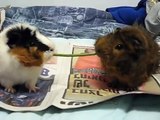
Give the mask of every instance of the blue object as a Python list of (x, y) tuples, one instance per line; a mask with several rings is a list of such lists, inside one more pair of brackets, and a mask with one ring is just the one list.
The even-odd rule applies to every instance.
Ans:
[(144, 20), (146, 16), (146, 1), (148, 0), (141, 0), (136, 7), (125, 6), (117, 7), (107, 8), (106, 11), (111, 13), (113, 18), (114, 19), (118, 22), (121, 23), (131, 25), (135, 23), (135, 22), (139, 24), (144, 24)]

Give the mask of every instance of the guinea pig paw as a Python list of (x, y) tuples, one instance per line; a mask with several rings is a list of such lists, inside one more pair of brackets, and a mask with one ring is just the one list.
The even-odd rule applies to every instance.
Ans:
[(136, 88), (130, 87), (127, 85), (123, 83), (116, 79), (114, 79), (107, 84), (109, 88), (117, 90), (122, 90), (128, 92), (139, 90)]
[(28, 87), (29, 93), (34, 92), (35, 93), (41, 88), (34, 86), (26, 86), (27, 89)]
[(4, 91), (11, 93), (15, 93), (17, 91), (12, 87), (8, 87), (4, 89), (6, 90)]
[(132, 88), (127, 88), (126, 90), (127, 92), (136, 91), (138, 90), (138, 88), (130, 87)]

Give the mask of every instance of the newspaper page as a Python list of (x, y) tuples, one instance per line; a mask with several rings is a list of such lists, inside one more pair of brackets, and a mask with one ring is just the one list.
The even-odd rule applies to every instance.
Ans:
[[(40, 89), (36, 92), (29, 93), (27, 89), (26, 89), (24, 85), (19, 85), (15, 86), (16, 92), (14, 94), (6, 92), (2, 86), (0, 86), (0, 107), (13, 111), (38, 111), (46, 109), (50, 106), (54, 106), (62, 109), (66, 109), (82, 107), (95, 104), (121, 95), (132, 94), (139, 94), (143, 93), (160, 95), (160, 75), (158, 74), (151, 76), (150, 80), (143, 85), (138, 88), (134, 91), (129, 92), (121, 90), (115, 90), (108, 87), (107, 83), (110, 79), (104, 72), (100, 60), (98, 56), (94, 55), (94, 56), (69, 57), (58, 57), (54, 56), (44, 65), (38, 81), (37, 85)], [(55, 38), (51, 38), (55, 44), (57, 53), (70, 54), (90, 53), (94, 52), (94, 44), (95, 40), (89, 39), (71, 39)]]
[[(119, 95), (118, 91), (116, 91), (109, 89), (108, 88), (105, 83), (107, 81), (107, 77), (106, 77), (101, 65), (99, 58), (96, 56), (85, 56), (80, 57), (61, 58), (62, 64), (61, 74), (56, 76), (58, 77), (54, 79), (57, 80), (57, 88), (61, 88), (63, 89), (63, 93), (58, 93), (57, 97), (53, 103), (54, 106), (62, 108), (75, 108), (97, 103), (97, 102), (114, 97)], [(76, 41), (76, 43), (73, 39), (69, 46), (67, 53), (77, 54), (90, 52), (90, 53), (94, 52), (94, 48), (93, 46), (94, 40), (90, 40), (90, 43), (87, 44), (84, 40), (81, 40), (81, 42)], [(88, 41), (89, 41), (89, 40), (85, 40)]]
[[(95, 55), (96, 56), (85, 56), (79, 57), (65, 58), (61, 58), (62, 60), (62, 67), (60, 76), (57, 75), (57, 77), (55, 81), (57, 80), (57, 86), (60, 85), (63, 90), (63, 94), (62, 91), (56, 94), (59, 94), (53, 102), (53, 105), (60, 108), (64, 109), (69, 108), (75, 108), (89, 105), (104, 101), (121, 95), (132, 94), (134, 93), (139, 94), (141, 93), (152, 94), (160, 95), (160, 84), (158, 83), (160, 79), (159, 78), (154, 76), (160, 75), (159, 74), (151, 76), (148, 82), (145, 83), (141, 86), (135, 90), (133, 91), (128, 92), (123, 90), (115, 90), (107, 86), (107, 82), (111, 79), (105, 74), (101, 64), (100, 59), (99, 57)], [(94, 47), (93, 45), (95, 41), (93, 40), (85, 40), (91, 42), (87, 44), (85, 41), (81, 40), (80, 41), (76, 40), (77, 41), (71, 40), (70, 45), (67, 50), (68, 53), (76, 54), (85, 53), (94, 53)], [(56, 87), (59, 88), (61, 87)]]

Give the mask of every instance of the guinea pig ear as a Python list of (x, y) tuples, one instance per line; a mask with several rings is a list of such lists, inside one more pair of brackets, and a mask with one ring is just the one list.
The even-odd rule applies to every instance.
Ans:
[(119, 27), (115, 29), (118, 31), (122, 29)]
[(19, 33), (13, 31), (13, 30), (9, 30), (11, 31), (8, 31), (7, 36), (8, 40), (7, 45), (11, 48), (15, 47), (20, 41), (21, 37)]
[(143, 46), (141, 41), (137, 39), (133, 39), (132, 42), (133, 48), (134, 46), (135, 53), (131, 53), (130, 56), (134, 61), (138, 60), (141, 55), (144, 54), (145, 50), (145, 48)]
[(136, 39), (132, 39), (132, 44), (135, 46), (142, 46), (142, 44), (140, 40)]
[(115, 29), (114, 33), (117, 32), (118, 32), (122, 29), (118, 27), (118, 28)]

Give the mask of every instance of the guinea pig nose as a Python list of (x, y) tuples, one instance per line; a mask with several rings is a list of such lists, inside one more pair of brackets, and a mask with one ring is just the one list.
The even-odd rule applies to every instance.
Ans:
[(101, 49), (96, 49), (96, 54), (99, 56), (103, 55), (103, 50)]
[(50, 48), (49, 51), (54, 51), (54, 49)]

